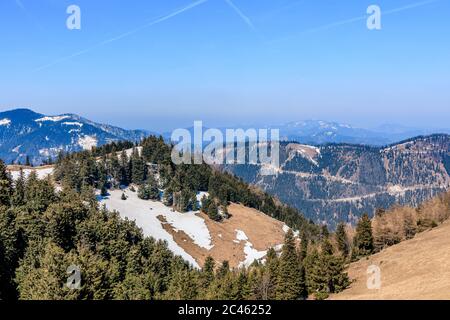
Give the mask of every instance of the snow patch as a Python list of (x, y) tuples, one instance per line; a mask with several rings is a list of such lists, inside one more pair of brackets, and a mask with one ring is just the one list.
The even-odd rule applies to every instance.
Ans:
[(82, 123), (78, 122), (64, 122), (61, 124), (65, 125), (76, 126), (82, 127), (83, 125)]
[(21, 151), (19, 151), (21, 146), (23, 145), (19, 145), (17, 146), (11, 150), (11, 151), (15, 153), (19, 153)]
[(3, 118), (5, 119), (1, 119), (0, 122), (0, 126), (9, 126), (11, 124), (11, 120), (7, 118)]
[[(40, 168), (39, 167), (31, 169), (27, 168), (22, 170), (25, 178), (29, 176), (32, 171), (35, 171), (38, 179), (44, 179), (53, 174), (54, 168), (52, 167), (44, 167)], [(19, 178), (20, 174), (20, 170), (16, 170), (12, 171), (11, 169), (10, 173), (13, 180), (17, 180)]]
[[(282, 230), (285, 232), (283, 233), (287, 233), (290, 229), (291, 231), (291, 228), (285, 224), (284, 224), (282, 228)], [(293, 231), (294, 237), (297, 237), (298, 239), (299, 235), (299, 231), (297, 230), (298, 231)], [(280, 245), (283, 246), (283, 244)]]
[(78, 145), (80, 145), (83, 149), (84, 150), (89, 150), (93, 147), (97, 146), (97, 138), (94, 136), (84, 135), (86, 136), (80, 137), (79, 137), (78, 141)]
[(266, 256), (267, 252), (266, 250), (264, 251), (259, 251), (253, 248), (253, 244), (252, 243), (247, 240), (249, 240), (247, 236), (244, 231), (236, 229), (235, 228), (236, 234), (236, 240), (233, 240), (233, 242), (238, 243), (242, 242), (240, 241), (245, 241), (244, 252), (245, 256), (245, 260), (239, 264), (240, 268), (241, 266), (245, 266), (247, 267), (251, 265), (255, 260), (259, 260)]
[[(199, 246), (209, 250), (213, 247), (209, 231), (203, 219), (197, 216), (196, 212), (180, 213), (175, 211), (171, 208), (166, 206), (161, 202), (139, 199), (136, 192), (130, 192), (128, 188), (124, 190), (111, 190), (109, 196), (99, 199), (100, 203), (104, 204), (108, 210), (117, 210), (122, 218), (127, 218), (134, 221), (143, 231), (145, 236), (150, 236), (156, 239), (167, 241), (169, 249), (177, 255), (179, 255), (199, 269), (199, 266), (195, 259), (176, 243), (171, 234), (164, 229), (161, 222), (157, 216), (161, 216), (176, 230), (182, 230)], [(125, 201), (120, 199), (123, 191), (129, 197)]]
[(202, 203), (201, 200), (202, 202), (203, 197), (209, 198), (209, 193), (207, 192), (200, 191), (202, 192), (198, 192), (196, 196), (196, 200), (197, 200), (199, 206), (201, 207)]
[(68, 116), (46, 116), (35, 120), (35, 122), (42, 122), (47, 121), (58, 122), (63, 120), (66, 119), (71, 118)]
[(248, 239), (248, 238), (245, 233), (244, 231), (236, 229), (235, 232), (236, 230), (236, 240), (243, 241), (247, 241)]

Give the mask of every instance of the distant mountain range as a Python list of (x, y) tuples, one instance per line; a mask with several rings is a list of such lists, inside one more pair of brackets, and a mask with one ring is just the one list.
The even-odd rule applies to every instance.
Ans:
[[(417, 136), (438, 133), (443, 133), (450, 134), (450, 129), (441, 128), (431, 129), (423, 129), (403, 126), (396, 124), (385, 124), (374, 128), (368, 129), (355, 127), (347, 124), (318, 120), (305, 120), (276, 125), (271, 125), (261, 128), (272, 129), (279, 129), (281, 141), (292, 141), (315, 145), (331, 143), (346, 143), (376, 146), (383, 146)], [(170, 140), (171, 132), (166, 132), (162, 134), (166, 140)], [(237, 129), (230, 126), (230, 128), (218, 128), (225, 137), (226, 129)], [(193, 135), (194, 128), (190, 126), (187, 130)], [(246, 130), (251, 127), (245, 125), (239, 128)], [(202, 127), (203, 131), (207, 130), (207, 127)], [(261, 127), (255, 127), (256, 130)]]
[[(40, 114), (28, 109), (15, 109), (10, 111), (0, 112), (0, 158), (9, 163), (14, 162), (23, 164), (28, 156), (31, 162), (35, 164), (40, 164), (49, 158), (55, 158), (60, 151), (70, 152), (89, 149), (93, 146), (99, 146), (114, 141), (128, 140), (137, 141), (151, 134), (159, 135), (159, 133), (143, 130), (127, 130), (113, 126), (94, 122), (75, 114), (48, 115)], [(384, 125), (374, 129), (363, 129), (340, 123), (317, 120), (306, 120), (277, 125), (270, 125), (265, 128), (280, 130), (280, 138), (284, 141), (293, 141), (305, 144), (317, 145), (331, 143), (347, 143), (377, 146), (383, 146), (411, 137), (433, 133), (450, 133), (449, 129), (424, 130), (396, 125)], [(170, 140), (171, 132), (160, 133), (166, 140)], [(226, 128), (218, 128), (225, 134)], [(193, 128), (188, 128), (189, 131), (193, 132)], [(244, 125), (242, 129), (249, 129)]]
[(354, 224), (364, 212), (373, 215), (378, 208), (386, 209), (395, 204), (418, 205), (425, 200), (450, 188), (450, 135), (444, 134), (415, 137), (398, 143), (383, 147), (348, 144), (328, 144), (315, 146), (290, 142), (280, 143), (280, 166), (275, 175), (266, 176), (262, 174), (262, 167), (258, 165), (226, 165), (224, 169), (276, 196), (284, 203), (294, 206), (315, 222), (326, 223), (332, 227), (338, 222), (342, 221)]
[(68, 152), (77, 151), (105, 144), (110, 142), (123, 140), (138, 141), (150, 134), (150, 132), (139, 130), (127, 130), (108, 125), (96, 123), (81, 117), (75, 114), (64, 114), (53, 116), (40, 114), (28, 109), (17, 109), (0, 113), (0, 158), (7, 163), (25, 163), (27, 155), (32, 163), (39, 164), (46, 160), (50, 157), (55, 158), (60, 151)]
[(280, 128), (280, 139), (287, 141), (295, 141), (307, 144), (314, 144), (312, 145), (331, 143), (345, 143), (360, 144), (376, 146), (383, 146), (413, 137), (421, 135), (426, 135), (436, 133), (450, 133), (450, 129), (435, 129), (427, 130), (402, 126), (394, 124), (387, 124), (371, 129), (358, 128), (350, 125), (332, 122), (317, 120), (308, 120), (304, 121), (291, 122), (278, 126), (272, 126), (272, 128)]
[[(310, 120), (310, 121), (293, 122), (272, 128), (279, 128), (282, 140), (280, 153), (281, 167), (276, 176), (261, 176), (261, 167), (253, 165), (242, 165), (226, 166), (224, 169), (276, 196), (283, 202), (296, 207), (315, 222), (325, 222), (332, 226), (339, 221), (355, 222), (363, 212), (373, 213), (377, 208), (386, 208), (396, 203), (415, 205), (450, 187), (450, 136), (446, 134), (438, 134), (409, 138), (411, 135), (423, 133), (414, 129), (386, 125), (378, 129), (384, 132), (355, 128), (347, 125), (330, 122)], [(127, 130), (109, 125), (96, 123), (74, 114), (48, 115), (40, 114), (28, 109), (16, 109), (0, 113), (0, 158), (7, 163), (25, 163), (27, 156), (33, 164), (40, 164), (51, 158), (55, 158), (60, 151), (69, 152), (84, 150), (114, 141), (138, 141), (154, 132), (142, 130)], [(409, 140), (389, 145), (390, 141), (406, 136)], [(164, 134), (165, 138), (170, 139), (170, 134)]]

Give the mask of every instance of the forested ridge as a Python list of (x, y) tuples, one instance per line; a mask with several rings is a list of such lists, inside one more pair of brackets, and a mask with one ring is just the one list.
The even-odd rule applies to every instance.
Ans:
[[(60, 156), (56, 163), (53, 177), (40, 180), (33, 171), (27, 178), (23, 173), (13, 182), (2, 161), (0, 168), (0, 297), (7, 300), (22, 299), (302, 299), (311, 296), (321, 299), (331, 293), (340, 291), (349, 284), (344, 270), (347, 259), (336, 245), (332, 235), (326, 230), (309, 222), (296, 210), (280, 204), (276, 199), (249, 186), (231, 175), (219, 172), (206, 165), (173, 165), (170, 160), (170, 148), (161, 138), (149, 137), (138, 146), (128, 143), (116, 143), (88, 151)], [(156, 197), (155, 188), (164, 188), (163, 201), (180, 211), (197, 209), (193, 198), (197, 191), (207, 191), (210, 196), (202, 201), (203, 208), (213, 220), (225, 219), (226, 215), (216, 216), (220, 207), (226, 211), (227, 203), (236, 202), (254, 208), (285, 222), (293, 229), (298, 231), (299, 237), (291, 230), (286, 233), (285, 244), (280, 253), (270, 248), (264, 264), (256, 262), (247, 268), (230, 269), (228, 261), (218, 261), (208, 258), (201, 270), (194, 268), (170, 251), (166, 243), (144, 236), (134, 222), (121, 219), (117, 212), (110, 212), (99, 206), (96, 196), (96, 188), (102, 193), (122, 185), (136, 186), (141, 198)], [(81, 276), (81, 289), (69, 289), (66, 284), (68, 266), (80, 266)], [(125, 150), (133, 148), (129, 157)]]

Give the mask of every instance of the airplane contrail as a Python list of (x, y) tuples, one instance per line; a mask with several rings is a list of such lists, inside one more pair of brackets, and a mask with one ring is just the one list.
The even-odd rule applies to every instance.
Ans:
[(209, 0), (199, 0), (192, 3), (171, 13), (156, 19), (148, 23), (136, 28), (121, 34), (115, 37), (102, 41), (88, 48), (79, 51), (75, 53), (58, 59), (52, 62), (37, 68), (32, 72), (37, 72), (52, 66), (71, 59), (78, 56), (88, 53), (90, 51), (110, 43), (124, 38), (128, 36), (132, 35), (144, 29), (160, 23), (170, 19), (182, 13), (198, 6), (208, 1)]
[(257, 30), (256, 28), (248, 16), (245, 15), (232, 1), (233, 0), (225, 0), (226, 3), (239, 15), (242, 19), (253, 31), (257, 32)]
[(21, 1), (22, 0), (15, 0), (16, 4), (23, 10), (25, 10), (25, 7)]
[[(365, 16), (361, 16), (335, 22), (317, 27), (305, 30), (300, 33), (280, 39), (271, 41), (268, 43), (271, 44), (281, 42), (295, 38), (301, 35), (315, 32), (330, 29), (339, 26), (351, 23), (358, 21), (366, 20), (368, 16), (364, 15)], [(382, 15), (388, 15), (412, 9), (423, 6), (440, 1), (442, 0), (427, 0), (424, 1), (413, 3), (400, 7), (385, 11), (382, 11)]]
[(44, 30), (44, 29), (37, 19), (29, 12), (21, 0), (14, 0), (16, 4), (30, 20), (36, 25), (39, 29)]

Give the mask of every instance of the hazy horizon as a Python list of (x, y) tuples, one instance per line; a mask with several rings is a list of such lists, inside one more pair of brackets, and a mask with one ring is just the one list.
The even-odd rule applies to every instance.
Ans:
[[(330, 123), (337, 123), (341, 125), (349, 125), (356, 129), (363, 129), (381, 132), (383, 132), (383, 127), (387, 127), (391, 128), (396, 127), (400, 130), (406, 131), (407, 130), (423, 130), (432, 133), (450, 133), (450, 126), (436, 127), (430, 127), (412, 126), (399, 123), (386, 122), (371, 126), (363, 126), (356, 123), (342, 122), (331, 119), (310, 119), (286, 119), (282, 122), (247, 122), (240, 120), (237, 122), (232, 122), (216, 125), (218, 126), (211, 125), (213, 122), (203, 121), (203, 125), (206, 128), (218, 128), (223, 129), (228, 127), (231, 128), (247, 128), (251, 127), (258, 128), (282, 126), (286, 124), (305, 121), (324, 121)], [(129, 130), (145, 130), (157, 133), (165, 134), (177, 128), (191, 128), (195, 123), (184, 122), (179, 126), (171, 126), (168, 118), (164, 125), (159, 130), (156, 126), (144, 127), (130, 126), (122, 125), (121, 121), (115, 122), (107, 122), (100, 116), (95, 119), (90, 118), (82, 114), (75, 112), (46, 113), (29, 107), (24, 107), (20, 107), (4, 109), (0, 107), (0, 113), (20, 109), (27, 109), (37, 113), (46, 115), (47, 116), (56, 116), (64, 114), (75, 114), (84, 118), (98, 123), (111, 125), (123, 128)], [(202, 121), (201, 119), (196, 119), (193, 121)]]

